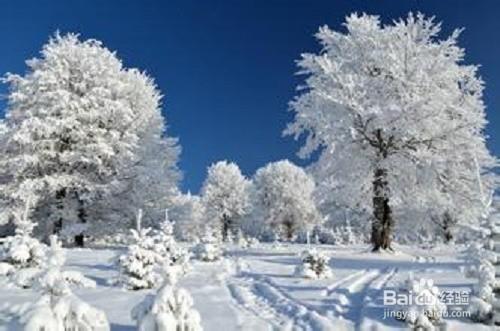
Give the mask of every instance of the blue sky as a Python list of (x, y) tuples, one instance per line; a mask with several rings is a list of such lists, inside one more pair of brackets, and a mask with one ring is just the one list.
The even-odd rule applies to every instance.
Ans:
[[(495, 155), (500, 155), (500, 116), (497, 110), (500, 105), (500, 1), (436, 1), (386, 0), (300, 1), (296, 0), (226, 1), (113, 1), (81, 0), (27, 1), (17, 0), (0, 2), (0, 73), (10, 72), (21, 73), (25, 70), (24, 60), (37, 55), (40, 48), (55, 31), (80, 33), (83, 38), (101, 39), (107, 47), (116, 51), (127, 66), (143, 69), (155, 78), (165, 97), (163, 110), (167, 118), (169, 135), (179, 136), (183, 150), (180, 166), (184, 174), (183, 189), (197, 192), (205, 176), (207, 166), (220, 159), (227, 159), (238, 163), (246, 175), (252, 175), (257, 168), (270, 161), (288, 158), (301, 165), (308, 164), (295, 156), (300, 145), (288, 137), (282, 137), (281, 133), (291, 118), (287, 105), (302, 78), (295, 76), (295, 61), (302, 52), (319, 50), (313, 35), (319, 26), (325, 24), (335, 29), (340, 29), (345, 16), (354, 11), (381, 15), (385, 23), (404, 15), (409, 11), (420, 11), (443, 22), (444, 36), (457, 26), (466, 28), (460, 39), (467, 52), (467, 62), (481, 64), (480, 72), (486, 83), (485, 99), (490, 123), (486, 132), (490, 137), (488, 144)], [(5, 87), (1, 87), (0, 92), (5, 93)]]

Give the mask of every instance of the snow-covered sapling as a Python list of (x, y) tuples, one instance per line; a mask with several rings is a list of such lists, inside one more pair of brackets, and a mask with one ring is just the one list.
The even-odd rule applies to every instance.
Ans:
[(497, 257), (495, 253), (487, 250), (479, 245), (472, 245), (468, 250), (469, 259), (472, 264), (464, 270), (466, 276), (470, 278), (476, 278), (477, 282), (474, 286), (474, 290), (469, 307), (470, 317), (473, 321), (483, 323), (489, 323), (493, 322), (494, 314), (494, 307), (498, 306), (494, 296), (494, 291), (500, 290), (500, 284), (496, 281), (495, 276), (496, 271), (494, 265), (497, 261)]
[(39, 300), (23, 312), (13, 329), (28, 331), (65, 331), (69, 330), (88, 331), (109, 331), (110, 327), (106, 315), (101, 311), (84, 302), (71, 292), (66, 275), (61, 270), (65, 260), (65, 254), (54, 235), (51, 239), (51, 245), (46, 268), (39, 279), (38, 288), (42, 294)]
[(406, 288), (402, 289), (412, 297), (412, 300), (408, 300), (408, 305), (402, 306), (400, 308), (403, 313), (399, 315), (405, 317), (405, 321), (412, 330), (426, 330), (431, 331), (435, 330), (435, 326), (441, 322), (442, 318), (446, 311), (446, 305), (440, 300), (438, 287), (434, 285), (434, 280), (422, 278), (415, 281), (412, 277), (406, 281)]
[(174, 232), (174, 223), (168, 219), (168, 213), (166, 212), (164, 221), (161, 225), (159, 231), (157, 231), (154, 237), (155, 243), (155, 250), (165, 261), (162, 263), (167, 263), (167, 262), (171, 265), (179, 265), (185, 273), (189, 268), (190, 255), (188, 251), (180, 246), (175, 239)]
[(142, 331), (202, 331), (200, 314), (193, 308), (193, 299), (187, 290), (180, 288), (176, 290), (175, 285), (180, 271), (178, 266), (173, 266), (165, 265), (163, 275), (164, 281), (163, 285), (158, 291), (156, 295), (149, 295), (140, 303), (134, 307), (131, 313), (132, 319), (136, 321), (137, 325), (137, 330)]
[(119, 257), (118, 261), (120, 272), (117, 282), (121, 284), (128, 289), (133, 290), (152, 288), (161, 281), (161, 277), (157, 271), (157, 266), (164, 258), (157, 252), (154, 239), (150, 234), (151, 230), (149, 227), (145, 229), (131, 230), (132, 235), (135, 243), (129, 246), (127, 252)]
[(15, 214), (16, 224), (15, 234), (6, 238), (0, 248), (0, 261), (12, 265), (15, 269), (32, 268), (39, 268), (45, 258), (46, 246), (36, 239), (32, 237), (33, 230), (36, 225), (29, 219), (29, 202), (27, 202), (24, 212), (21, 214)]
[(0, 276), (8, 276), (14, 273), (15, 269), (11, 264), (3, 262), (0, 262)]
[(295, 272), (296, 275), (302, 277), (314, 279), (323, 279), (332, 277), (332, 272), (329, 266), (329, 257), (322, 252), (315, 249), (310, 249), (305, 251), (301, 255), (301, 264), (297, 265)]
[(207, 228), (205, 235), (201, 238), (201, 242), (196, 245), (193, 250), (195, 255), (197, 259), (208, 262), (213, 261), (221, 259), (222, 251), (218, 237), (218, 236), (214, 235), (211, 229)]

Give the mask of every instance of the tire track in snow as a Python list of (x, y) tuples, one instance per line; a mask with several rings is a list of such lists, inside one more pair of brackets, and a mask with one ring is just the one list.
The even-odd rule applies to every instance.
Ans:
[(352, 319), (353, 310), (359, 305), (359, 301), (364, 297), (361, 293), (363, 289), (377, 277), (379, 276), (381, 270), (375, 269), (363, 269), (339, 280), (328, 286), (326, 291), (322, 294), (326, 292), (327, 296), (325, 300), (325, 306), (327, 306), (332, 314), (345, 317)]
[(325, 291), (323, 293), (324, 296), (329, 296), (338, 288), (345, 284), (346, 284), (353, 279), (357, 277), (363, 276), (364, 274), (368, 272), (369, 269), (365, 269), (358, 271), (338, 280), (333, 283), (327, 287)]
[(239, 284), (234, 283), (228, 284), (231, 293), (240, 306), (246, 309), (267, 321), (271, 323), (276, 330), (285, 331), (313, 331), (350, 330), (347, 323), (335, 316), (325, 316), (319, 309), (295, 299), (283, 290), (271, 278), (264, 276), (259, 277), (242, 277)]
[[(376, 314), (383, 314), (383, 305), (380, 309), (375, 301), (381, 297), (383, 288), (388, 284), (390, 280), (394, 278), (398, 271), (398, 268), (387, 268), (365, 288), (365, 293), (359, 313), (359, 317), (356, 321), (356, 330), (379, 330), (379, 323), (368, 315), (368, 311), (372, 311)], [(379, 315), (377, 319), (381, 318)]]
[(361, 271), (346, 277), (334, 283), (328, 287), (327, 292), (330, 298), (334, 297), (337, 303), (330, 304), (336, 314), (345, 317), (353, 322), (356, 330), (376, 330), (376, 324), (367, 316), (367, 312), (371, 309), (378, 309), (374, 305), (375, 300), (380, 297), (381, 291), (384, 287), (397, 273), (397, 268), (387, 268), (382, 270), (378, 269), (361, 270)]
[(256, 316), (271, 324), (274, 329), (278, 329), (288, 321), (275, 311), (274, 309), (264, 302), (256, 297), (252, 290), (252, 285), (242, 284), (229, 283), (228, 286), (230, 292), (237, 305), (243, 309), (244, 309)]
[(284, 327), (283, 330), (325, 331), (334, 330), (347, 330), (347, 327), (342, 327), (342, 320), (333, 319), (325, 316), (315, 309), (294, 299), (276, 286), (270, 281), (264, 278), (262, 282), (255, 282), (253, 288), (255, 294), (260, 297), (273, 307), (277, 312), (287, 317), (289, 321)]

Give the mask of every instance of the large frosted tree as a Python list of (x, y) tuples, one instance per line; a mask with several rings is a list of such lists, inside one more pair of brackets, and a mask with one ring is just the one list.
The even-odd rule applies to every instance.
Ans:
[(285, 239), (290, 240), (301, 231), (305, 232), (309, 230), (321, 220), (313, 198), (313, 193), (315, 189), (314, 179), (301, 168), (286, 160), (267, 164), (265, 167), (259, 169), (254, 176), (255, 194), (255, 206), (254, 210), (256, 218), (261, 221), (261, 230), (268, 229)]
[[(483, 132), (486, 121), (482, 98), (483, 82), (478, 76), (476, 66), (463, 64), (465, 51), (457, 45), (459, 29), (443, 40), (438, 39), (440, 25), (420, 14), (412, 14), (389, 25), (382, 25), (377, 16), (353, 14), (346, 18), (345, 32), (334, 31), (325, 26), (320, 28), (316, 36), (322, 45), (320, 54), (303, 54), (299, 63), (300, 73), (307, 76), (299, 94), (290, 104), (296, 117), (285, 132), (299, 136), (305, 132), (307, 138), (300, 155), (306, 156), (316, 150), (321, 152), (314, 168), (320, 185), (327, 185), (333, 202), (347, 208), (372, 214), (372, 242), (375, 250), (390, 248), (396, 216), (412, 205), (422, 209), (426, 201), (435, 216), (440, 217), (453, 208), (471, 208), (476, 217), (485, 211), (492, 182), (486, 174), (495, 161), (486, 148)], [(432, 195), (440, 197), (436, 203), (431, 199)]]
[(224, 241), (229, 233), (236, 231), (242, 219), (250, 211), (250, 181), (243, 176), (239, 168), (235, 163), (224, 161), (219, 161), (209, 167), (207, 177), (202, 188), (202, 201), (204, 205), (206, 218), (207, 222), (215, 227), (220, 227), (220, 232)]
[(22, 207), (29, 198), (33, 208), (32, 216), (38, 224), (38, 231), (46, 236), (55, 230), (75, 235), (76, 244), (83, 245), (83, 234), (100, 221), (106, 221), (108, 225), (98, 230), (113, 229), (116, 221), (122, 221), (132, 217), (134, 210), (150, 203), (157, 207), (159, 202), (166, 197), (165, 191), (174, 189), (178, 176), (175, 163), (179, 151), (175, 140), (164, 137), (163, 118), (160, 111), (161, 96), (151, 78), (134, 69), (125, 69), (117, 56), (95, 40), (80, 41), (76, 35), (70, 34), (63, 36), (57, 34), (42, 48), (41, 57), (27, 61), (28, 70), (24, 76), (8, 74), (5, 79), (10, 87), (6, 117), (8, 131), (3, 150), (1, 165), (4, 180), (0, 192), (7, 201), (6, 207), (2, 210), (8, 220), (15, 210)]

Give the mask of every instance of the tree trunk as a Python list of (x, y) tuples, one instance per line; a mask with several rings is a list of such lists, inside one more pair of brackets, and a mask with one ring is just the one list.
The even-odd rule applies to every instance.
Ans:
[(372, 228), (371, 241), (373, 245), (373, 251), (378, 251), (382, 249), (387, 250), (392, 250), (391, 245), (394, 222), (392, 215), (391, 209), (389, 204), (387, 174), (387, 170), (382, 168), (377, 168), (375, 171), (375, 177), (373, 183), (373, 189), (374, 193), (373, 200), (373, 215)]
[[(80, 200), (78, 200), (80, 205), (78, 211), (78, 217), (79, 223), (84, 224), (86, 223), (86, 213), (83, 204), (84, 203)], [(80, 233), (74, 237), (75, 246), (80, 247), (84, 247), (84, 233)]]
[[(64, 207), (64, 200), (66, 196), (66, 190), (67, 189), (63, 188), (59, 190), (58, 190), (55, 195), (56, 201), (56, 208), (61, 211)], [(62, 229), (63, 223), (62, 217), (59, 217), (57, 221), (54, 224), (52, 234), (59, 235)]]
[(456, 223), (453, 218), (449, 212), (445, 212), (443, 216), (443, 222), (442, 226), (443, 234), (445, 241), (445, 243), (450, 243), (453, 239), (452, 227), (456, 224)]
[(291, 241), (293, 238), (294, 233), (293, 222), (289, 221), (284, 221), (283, 223), (285, 232), (285, 236), (287, 240), (287, 241)]
[(223, 241), (226, 241), (228, 237), (228, 235), (230, 228), (230, 221), (225, 215), (222, 220), (222, 237)]

